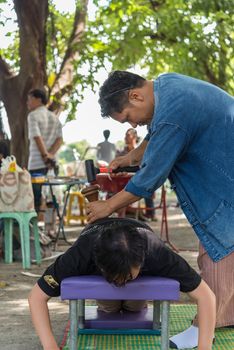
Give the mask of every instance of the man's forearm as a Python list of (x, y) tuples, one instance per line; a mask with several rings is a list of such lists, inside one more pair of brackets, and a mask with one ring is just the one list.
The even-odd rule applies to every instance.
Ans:
[(138, 200), (140, 198), (124, 190), (122, 190), (109, 199), (104, 201), (97, 201), (88, 203), (86, 207), (87, 213), (88, 222), (91, 223), (101, 218), (107, 217), (115, 211), (128, 205)]
[(109, 199), (107, 200), (110, 207), (112, 211), (113, 212), (119, 209), (127, 206), (139, 200), (141, 198), (137, 196), (136, 196), (131, 193), (124, 190), (122, 190)]
[(130, 164), (132, 166), (141, 164), (140, 163), (142, 158), (145, 151), (146, 147), (149, 141), (143, 140), (141, 144), (136, 148), (133, 150), (129, 152)]
[(46, 148), (45, 144), (41, 136), (37, 136), (35, 137), (34, 138), (34, 139), (41, 154), (42, 158), (46, 157), (48, 153), (47, 149)]

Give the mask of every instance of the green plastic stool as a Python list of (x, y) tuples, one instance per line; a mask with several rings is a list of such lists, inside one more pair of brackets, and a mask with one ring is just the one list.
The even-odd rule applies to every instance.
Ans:
[(40, 248), (39, 235), (37, 223), (37, 214), (34, 210), (33, 212), (10, 212), (0, 213), (0, 219), (2, 218), (4, 221), (4, 232), (5, 254), (5, 263), (12, 263), (13, 259), (13, 219), (17, 221), (19, 226), (20, 234), (21, 247), (22, 257), (22, 264), (24, 269), (29, 269), (31, 265), (30, 252), (30, 221), (32, 221), (33, 227), (36, 260), (37, 264), (41, 264), (41, 255)]

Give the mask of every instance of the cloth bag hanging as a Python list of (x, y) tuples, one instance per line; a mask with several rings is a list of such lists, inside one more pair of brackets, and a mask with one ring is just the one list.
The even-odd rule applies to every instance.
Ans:
[(29, 173), (26, 169), (23, 169), (16, 164), (16, 160), (14, 156), (10, 156), (5, 159), (2, 159), (2, 165), (0, 171), (0, 212), (30, 212), (34, 210), (34, 199), (31, 181), (31, 177)]

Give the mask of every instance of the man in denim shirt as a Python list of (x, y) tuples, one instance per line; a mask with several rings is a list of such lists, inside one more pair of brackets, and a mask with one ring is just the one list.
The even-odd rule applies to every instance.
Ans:
[(219, 88), (209, 83), (176, 73), (163, 74), (154, 81), (150, 81), (130, 72), (116, 71), (111, 74), (100, 89), (100, 104), (103, 117), (110, 117), (122, 123), (127, 122), (134, 128), (141, 125), (149, 125), (150, 131), (140, 146), (125, 156), (117, 158), (109, 165), (113, 167), (141, 164), (141, 168), (130, 180), (125, 189), (106, 201), (93, 202), (88, 204), (89, 219), (90, 223), (100, 218), (108, 216), (114, 211), (135, 201), (142, 197), (148, 197), (169, 178), (173, 188), (177, 194), (181, 206), (188, 219), (201, 242), (198, 260), (202, 275), (216, 294), (217, 300), (217, 327), (234, 325), (234, 277), (233, 273), (234, 259), (234, 98)]

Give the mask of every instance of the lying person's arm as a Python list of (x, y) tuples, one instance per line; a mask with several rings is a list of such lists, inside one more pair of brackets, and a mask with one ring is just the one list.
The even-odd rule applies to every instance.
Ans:
[[(60, 296), (60, 290), (61, 282), (66, 278), (72, 276), (79, 276), (82, 272), (84, 273), (90, 269), (90, 265), (93, 248), (93, 235), (81, 234), (77, 240), (65, 253), (61, 255), (48, 267), (32, 289), (28, 297), (31, 315), (33, 324), (42, 344), (44, 350), (60, 350), (55, 340), (52, 330), (47, 302), (51, 298)], [(83, 230), (87, 232), (87, 229)]]
[(33, 324), (37, 333), (39, 337), (44, 350), (59, 350), (59, 348), (54, 337), (51, 326), (49, 312), (47, 303), (50, 297), (42, 291), (40, 287), (36, 284), (31, 291), (28, 298), (30, 309)]
[(212, 344), (214, 336), (215, 325), (216, 313), (216, 308), (215, 295), (204, 281), (202, 280), (198, 287), (194, 290), (188, 293), (192, 299), (196, 299), (198, 310), (198, 323), (199, 331), (198, 346), (198, 350), (212, 350)]
[(159, 275), (163, 277), (172, 278), (176, 280), (180, 283), (180, 288), (181, 292), (186, 293), (197, 303), (198, 315), (198, 327), (192, 325), (187, 329), (171, 337), (170, 338), (171, 347), (179, 349), (190, 349), (198, 347), (198, 350), (211, 350), (214, 335), (216, 311), (215, 298), (214, 294), (209, 287), (201, 277), (188, 263), (184, 258), (165, 246), (165, 244), (152, 233), (147, 233), (148, 239), (150, 243), (148, 247), (148, 265), (149, 273), (153, 275)]

